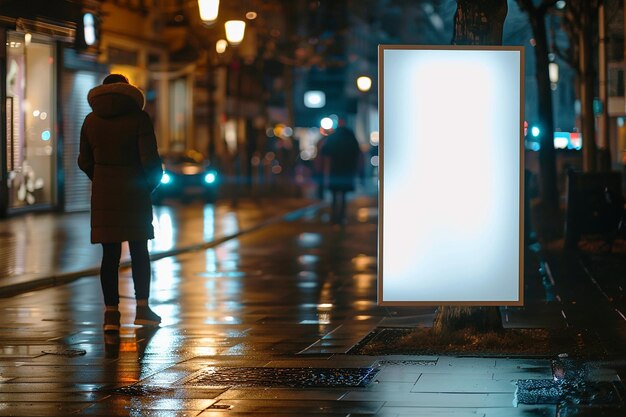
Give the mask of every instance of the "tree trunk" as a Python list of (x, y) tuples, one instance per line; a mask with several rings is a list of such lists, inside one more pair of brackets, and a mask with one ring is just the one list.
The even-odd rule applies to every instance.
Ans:
[[(454, 31), (452, 43), (458, 45), (502, 45), (502, 30), (508, 10), (507, 0), (457, 0), (457, 9), (455, 14)], [(433, 329), (437, 333), (451, 332), (471, 327), (478, 331), (485, 332), (495, 331), (502, 332), (503, 328), (499, 307), (469, 307), (441, 306), (438, 310)]]
[(598, 118), (598, 131), (601, 132), (600, 139), (599, 150), (598, 167), (601, 172), (607, 172), (611, 171), (612, 165), (610, 138), (610, 126), (608, 110), (608, 84), (607, 61), (607, 53), (606, 49), (607, 45), (606, 22), (606, 1), (600, 1), (598, 8), (598, 73), (599, 97), (602, 104), (602, 111)]
[(500, 333), (504, 331), (499, 307), (469, 307), (447, 306), (440, 306), (433, 325), (433, 329), (436, 334), (443, 334), (470, 328), (480, 332), (493, 332)]
[(552, 93), (549, 76), (548, 42), (545, 21), (545, 9), (535, 9), (528, 12), (535, 41), (536, 74), (538, 97), (538, 109), (540, 133), (539, 138), (541, 146), (539, 153), (541, 192), (541, 221), (539, 227), (540, 235), (546, 240), (551, 240), (555, 238), (561, 233), (562, 225), (554, 219), (559, 219), (559, 191), (557, 186), (556, 167), (556, 155), (553, 142), (554, 127)]
[(595, 137), (595, 117), (593, 109), (593, 105), (595, 86), (594, 62), (592, 53), (593, 51), (593, 21), (591, 4), (587, 1), (582, 1), (581, 19), (580, 23), (581, 27), (579, 33), (579, 51), (580, 55), (579, 64), (579, 71), (582, 83), (581, 88), (581, 116), (583, 147), (583, 170), (586, 172), (593, 172), (597, 171), (597, 153)]

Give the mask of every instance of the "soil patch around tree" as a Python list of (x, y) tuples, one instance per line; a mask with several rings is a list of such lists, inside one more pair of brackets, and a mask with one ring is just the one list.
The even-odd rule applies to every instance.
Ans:
[(600, 357), (607, 354), (596, 336), (586, 331), (575, 331), (571, 329), (505, 329), (503, 333), (490, 332), (482, 333), (471, 328), (437, 335), (432, 328), (379, 328), (372, 332), (350, 350), (348, 354), (377, 356), (384, 355), (442, 355), (493, 356), (552, 357), (565, 354), (571, 357)]

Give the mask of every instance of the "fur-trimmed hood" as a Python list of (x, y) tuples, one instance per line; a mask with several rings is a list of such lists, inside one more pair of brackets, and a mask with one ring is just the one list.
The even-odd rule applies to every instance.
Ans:
[(145, 98), (142, 92), (138, 88), (126, 83), (113, 83), (100, 85), (90, 90), (88, 94), (88, 102), (95, 114), (104, 118), (110, 118), (125, 114), (132, 113), (143, 110), (145, 103)]

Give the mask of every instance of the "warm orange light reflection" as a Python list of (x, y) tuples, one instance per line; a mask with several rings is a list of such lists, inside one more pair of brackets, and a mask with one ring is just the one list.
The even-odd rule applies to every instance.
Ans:
[(195, 356), (211, 356), (218, 355), (219, 353), (218, 349), (212, 346), (196, 346), (192, 348), (192, 350)]
[(359, 208), (357, 211), (357, 220), (360, 222), (367, 222), (369, 215), (368, 209), (366, 208)]
[(369, 294), (369, 292), (374, 286), (376, 282), (376, 274), (367, 274), (361, 273), (353, 275), (353, 277), (356, 289), (359, 295)]
[(360, 254), (351, 260), (357, 270), (362, 271), (367, 270), (370, 266), (374, 266), (376, 263), (376, 258), (362, 254)]
[(370, 300), (358, 300), (353, 303), (355, 310), (359, 311), (363, 310), (367, 310), (376, 306), (376, 303)]
[(136, 352), (137, 350), (137, 343), (135, 339), (130, 340), (122, 341), (121, 340), (119, 350), (121, 352)]

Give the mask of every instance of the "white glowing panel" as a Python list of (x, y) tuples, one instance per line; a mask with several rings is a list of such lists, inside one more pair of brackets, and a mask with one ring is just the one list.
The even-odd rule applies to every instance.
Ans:
[(523, 49), (519, 47), (438, 47), (380, 46), (380, 130), (379, 305), (521, 305), (523, 301), (522, 282), (523, 215), (522, 88)]

